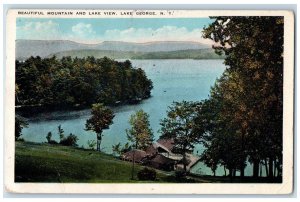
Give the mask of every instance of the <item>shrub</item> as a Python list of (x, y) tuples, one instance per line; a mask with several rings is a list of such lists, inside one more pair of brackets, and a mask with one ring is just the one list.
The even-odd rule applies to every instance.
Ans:
[(26, 141), (22, 138), (18, 138), (17, 141), (24, 142)]
[(51, 140), (47, 143), (52, 144), (58, 144), (58, 142), (54, 140)]
[(72, 146), (76, 147), (78, 146), (77, 143), (78, 137), (75, 135), (71, 133), (70, 132), (69, 137), (68, 135), (65, 139), (64, 137), (60, 142), (61, 145), (68, 146)]
[(46, 137), (48, 144), (57, 144), (59, 143), (54, 140), (52, 140), (52, 133), (50, 132), (49, 131)]
[(50, 132), (49, 131), (46, 137), (48, 143), (50, 143), (52, 137), (52, 133)]
[(175, 178), (176, 180), (180, 180), (186, 177), (186, 172), (182, 171), (175, 171)]
[(28, 125), (28, 124), (23, 117), (22, 117), (18, 115), (16, 115), (15, 118), (15, 140), (18, 141), (23, 141), (25, 140), (19, 137), (22, 135), (22, 129), (27, 127)]
[(150, 169), (146, 167), (144, 169), (140, 170), (137, 174), (138, 179), (141, 180), (150, 180), (154, 181), (156, 178), (156, 171), (154, 169)]
[(116, 156), (120, 156), (125, 153), (132, 150), (132, 146), (129, 145), (129, 142), (127, 142), (123, 147), (120, 142), (119, 143), (112, 146), (113, 154)]
[(94, 150), (96, 145), (97, 144), (95, 140), (88, 140), (87, 145), (88, 143), (88, 148), (92, 150)]

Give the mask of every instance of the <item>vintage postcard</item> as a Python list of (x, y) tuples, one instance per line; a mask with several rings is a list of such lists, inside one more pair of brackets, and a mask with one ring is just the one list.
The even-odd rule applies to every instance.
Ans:
[(6, 56), (5, 149), (5, 186), (8, 192), (25, 193), (74, 193), (159, 194), (290, 194), (293, 190), (293, 111), (294, 89), (294, 16), (291, 11), (185, 10), (80, 10), (14, 9), (8, 11), (6, 25)]

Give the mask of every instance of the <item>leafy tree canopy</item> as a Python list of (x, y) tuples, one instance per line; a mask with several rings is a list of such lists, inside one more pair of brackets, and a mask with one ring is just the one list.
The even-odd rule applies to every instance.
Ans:
[(150, 129), (149, 115), (145, 112), (142, 110), (140, 110), (136, 112), (137, 113), (131, 115), (129, 122), (131, 126), (131, 128), (126, 130), (128, 140), (134, 143), (136, 149), (145, 149), (152, 144), (153, 140), (153, 133), (151, 127)]
[(86, 122), (86, 130), (90, 130), (95, 132), (97, 135), (97, 150), (100, 151), (100, 146), (102, 139), (103, 133), (102, 135), (103, 130), (108, 129), (109, 127), (113, 122), (114, 114), (112, 110), (107, 107), (105, 107), (102, 103), (92, 104), (91, 116)]

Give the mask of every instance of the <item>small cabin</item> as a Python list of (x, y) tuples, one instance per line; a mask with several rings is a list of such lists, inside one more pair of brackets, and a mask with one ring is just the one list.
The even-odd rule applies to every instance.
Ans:
[(146, 152), (142, 150), (135, 149), (130, 151), (129, 151), (125, 153), (122, 156), (121, 154), (121, 159), (125, 161), (133, 161), (134, 159), (134, 162), (139, 163), (143, 163), (143, 162), (146, 158), (148, 156)]
[(200, 158), (190, 153), (186, 153), (186, 160), (184, 161), (182, 155), (177, 153), (173, 153), (174, 145), (174, 140), (170, 139), (160, 139), (145, 149), (145, 151), (137, 149), (132, 150), (125, 153), (121, 155), (121, 159), (127, 161), (133, 161), (137, 163), (153, 167), (154, 168), (163, 170), (168, 171), (179, 170), (183, 170), (184, 166), (183, 163), (185, 162), (187, 165), (187, 172), (198, 162)]
[(160, 154), (157, 155), (146, 164), (154, 168), (167, 171), (172, 171), (174, 170), (175, 162), (175, 161), (164, 156)]

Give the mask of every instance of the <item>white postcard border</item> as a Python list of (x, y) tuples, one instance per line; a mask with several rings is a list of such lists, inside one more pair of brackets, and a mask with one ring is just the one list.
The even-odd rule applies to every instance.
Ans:
[[(161, 16), (154, 16), (159, 19), (164, 17), (173, 18), (221, 16), (284, 16), (284, 91), (283, 98), (284, 102), (283, 111), (283, 182), (279, 184), (250, 183), (246, 184), (216, 183), (190, 184), (163, 184), (151, 183), (147, 184), (115, 183), (14, 183), (14, 159), (15, 147), (14, 134), (15, 108), (14, 104), (15, 88), (15, 51), (16, 29), (16, 17), (37, 18), (111, 18), (153, 18), (153, 16), (144, 16), (140, 15), (128, 16), (90, 16), (86, 15), (82, 16), (74, 15), (61, 16), (17, 15), (18, 11), (46, 11), (60, 12), (71, 11), (66, 9), (32, 9), (11, 9), (7, 15), (6, 28), (7, 44), (6, 54), (5, 97), (5, 113), (4, 166), (5, 187), (7, 191), (19, 193), (97, 193), (120, 194), (288, 194), (292, 192), (293, 188), (293, 153), (294, 89), (294, 16), (291, 11), (233, 10), (147, 10), (149, 12), (172, 12), (172, 14)], [(138, 12), (146, 10), (105, 10), (113, 12), (128, 11)], [(77, 10), (71, 10), (74, 12), (91, 10)], [(97, 10), (100, 12), (104, 10)]]

